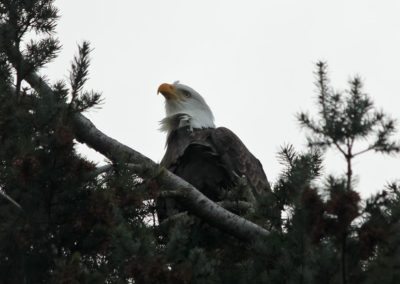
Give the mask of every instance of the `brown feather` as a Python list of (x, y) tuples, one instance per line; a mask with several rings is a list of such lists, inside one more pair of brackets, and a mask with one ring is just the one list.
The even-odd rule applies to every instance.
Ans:
[[(234, 185), (238, 177), (246, 177), (256, 196), (271, 191), (270, 186), (261, 164), (250, 152), (238, 137), (231, 131), (225, 127), (216, 128), (194, 129), (192, 130), (188, 127), (183, 127), (171, 132), (167, 140), (167, 147), (166, 152), (160, 164), (190, 183), (211, 199), (217, 201), (221, 200), (227, 190)], [(158, 200), (159, 218), (163, 219), (171, 214), (170, 210), (166, 209), (161, 209), (161, 207), (174, 207), (164, 200)], [(168, 212), (161, 212), (167, 210)]]

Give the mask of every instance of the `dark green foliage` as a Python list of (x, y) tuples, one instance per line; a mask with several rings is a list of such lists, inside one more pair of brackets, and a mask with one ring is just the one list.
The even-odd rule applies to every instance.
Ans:
[(296, 201), (301, 196), (302, 192), (310, 187), (312, 181), (320, 175), (322, 159), (321, 153), (318, 150), (312, 149), (308, 152), (303, 154), (297, 154), (292, 144), (282, 148), (277, 157), (285, 168), (277, 182), (275, 192), (279, 197), (282, 210), (284, 205), (289, 205)]
[(4, 53), (0, 53), (0, 85), (0, 90), (2, 93), (7, 91), (8, 88), (11, 84), (11, 74), (12, 70), (10, 65), (7, 61), (7, 58)]
[[(278, 156), (284, 168), (274, 185), (273, 196), (260, 196), (254, 209), (242, 198), (246, 191), (246, 181), (240, 182), (228, 197), (233, 211), (271, 230), (271, 234), (266, 238), (250, 243), (240, 241), (188, 213), (181, 213), (159, 224), (155, 218), (154, 198), (159, 192), (159, 185), (153, 181), (140, 179), (129, 165), (118, 164), (99, 167), (78, 154), (75, 149), (74, 134), (69, 122), (71, 115), (97, 106), (102, 101), (99, 93), (85, 90), (90, 62), (90, 45), (85, 41), (78, 48), (78, 55), (73, 59), (68, 83), (60, 81), (52, 85), (53, 97), (47, 97), (23, 83), (25, 78), (53, 59), (60, 47), (53, 34), (58, 14), (52, 0), (0, 0), (0, 191), (0, 264), (0, 283), (303, 283), (398, 283), (400, 279), (399, 267), (400, 263), (400, 187), (395, 182), (363, 203), (352, 182), (352, 159), (369, 150), (390, 154), (398, 152), (400, 147), (392, 138), (396, 129), (395, 121), (375, 108), (369, 96), (362, 91), (362, 81), (357, 77), (351, 80), (349, 90), (342, 92), (335, 91), (330, 87), (325, 63), (318, 63), (316, 75), (319, 113), (316, 119), (305, 113), (299, 115), (300, 124), (308, 131), (309, 150), (298, 152), (290, 145), (282, 148)], [(323, 151), (332, 147), (347, 159), (346, 176), (322, 177)], [(26, 39), (28, 33), (37, 35), (35, 39)], [(356, 148), (359, 141), (364, 148)], [(14, 51), (16, 47), (24, 58)]]

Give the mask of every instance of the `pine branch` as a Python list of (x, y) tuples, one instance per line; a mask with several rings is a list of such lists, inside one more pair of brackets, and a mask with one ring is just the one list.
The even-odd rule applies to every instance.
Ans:
[(93, 91), (83, 91), (83, 87), (89, 78), (89, 71), (90, 59), (89, 55), (91, 51), (89, 42), (85, 41), (80, 45), (78, 47), (78, 55), (74, 57), (71, 67), (70, 76), (69, 76), (71, 88), (71, 100), (70, 104), (77, 112), (82, 112), (90, 108), (98, 105), (102, 103), (102, 98), (100, 93)]
[(89, 70), (88, 70), (90, 62), (89, 53), (91, 52), (89, 42), (84, 41), (81, 46), (78, 46), (78, 56), (74, 57), (71, 67), (70, 76), (71, 91), (72, 95), (72, 101), (76, 98), (83, 88), (84, 85), (88, 79)]
[[(42, 39), (38, 41), (31, 40), (26, 46), (25, 55), (26, 60), (29, 62), (29, 67), (35, 69), (41, 67), (55, 59), (59, 50), (62, 48), (58, 40), (50, 37), (48, 38)], [(30, 70), (25, 71), (26, 72)]]

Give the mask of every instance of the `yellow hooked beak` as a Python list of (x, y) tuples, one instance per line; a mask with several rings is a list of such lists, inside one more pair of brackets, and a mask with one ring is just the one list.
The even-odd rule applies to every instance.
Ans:
[(164, 83), (160, 85), (158, 89), (157, 94), (160, 93), (168, 100), (175, 100), (179, 99), (179, 94), (178, 96), (177, 91), (174, 85), (166, 83)]

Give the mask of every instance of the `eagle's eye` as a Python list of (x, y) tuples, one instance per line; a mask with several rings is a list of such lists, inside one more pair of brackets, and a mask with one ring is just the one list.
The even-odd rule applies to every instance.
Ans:
[(191, 93), (189, 91), (185, 90), (181, 90), (182, 94), (187, 98), (190, 98), (191, 97)]

